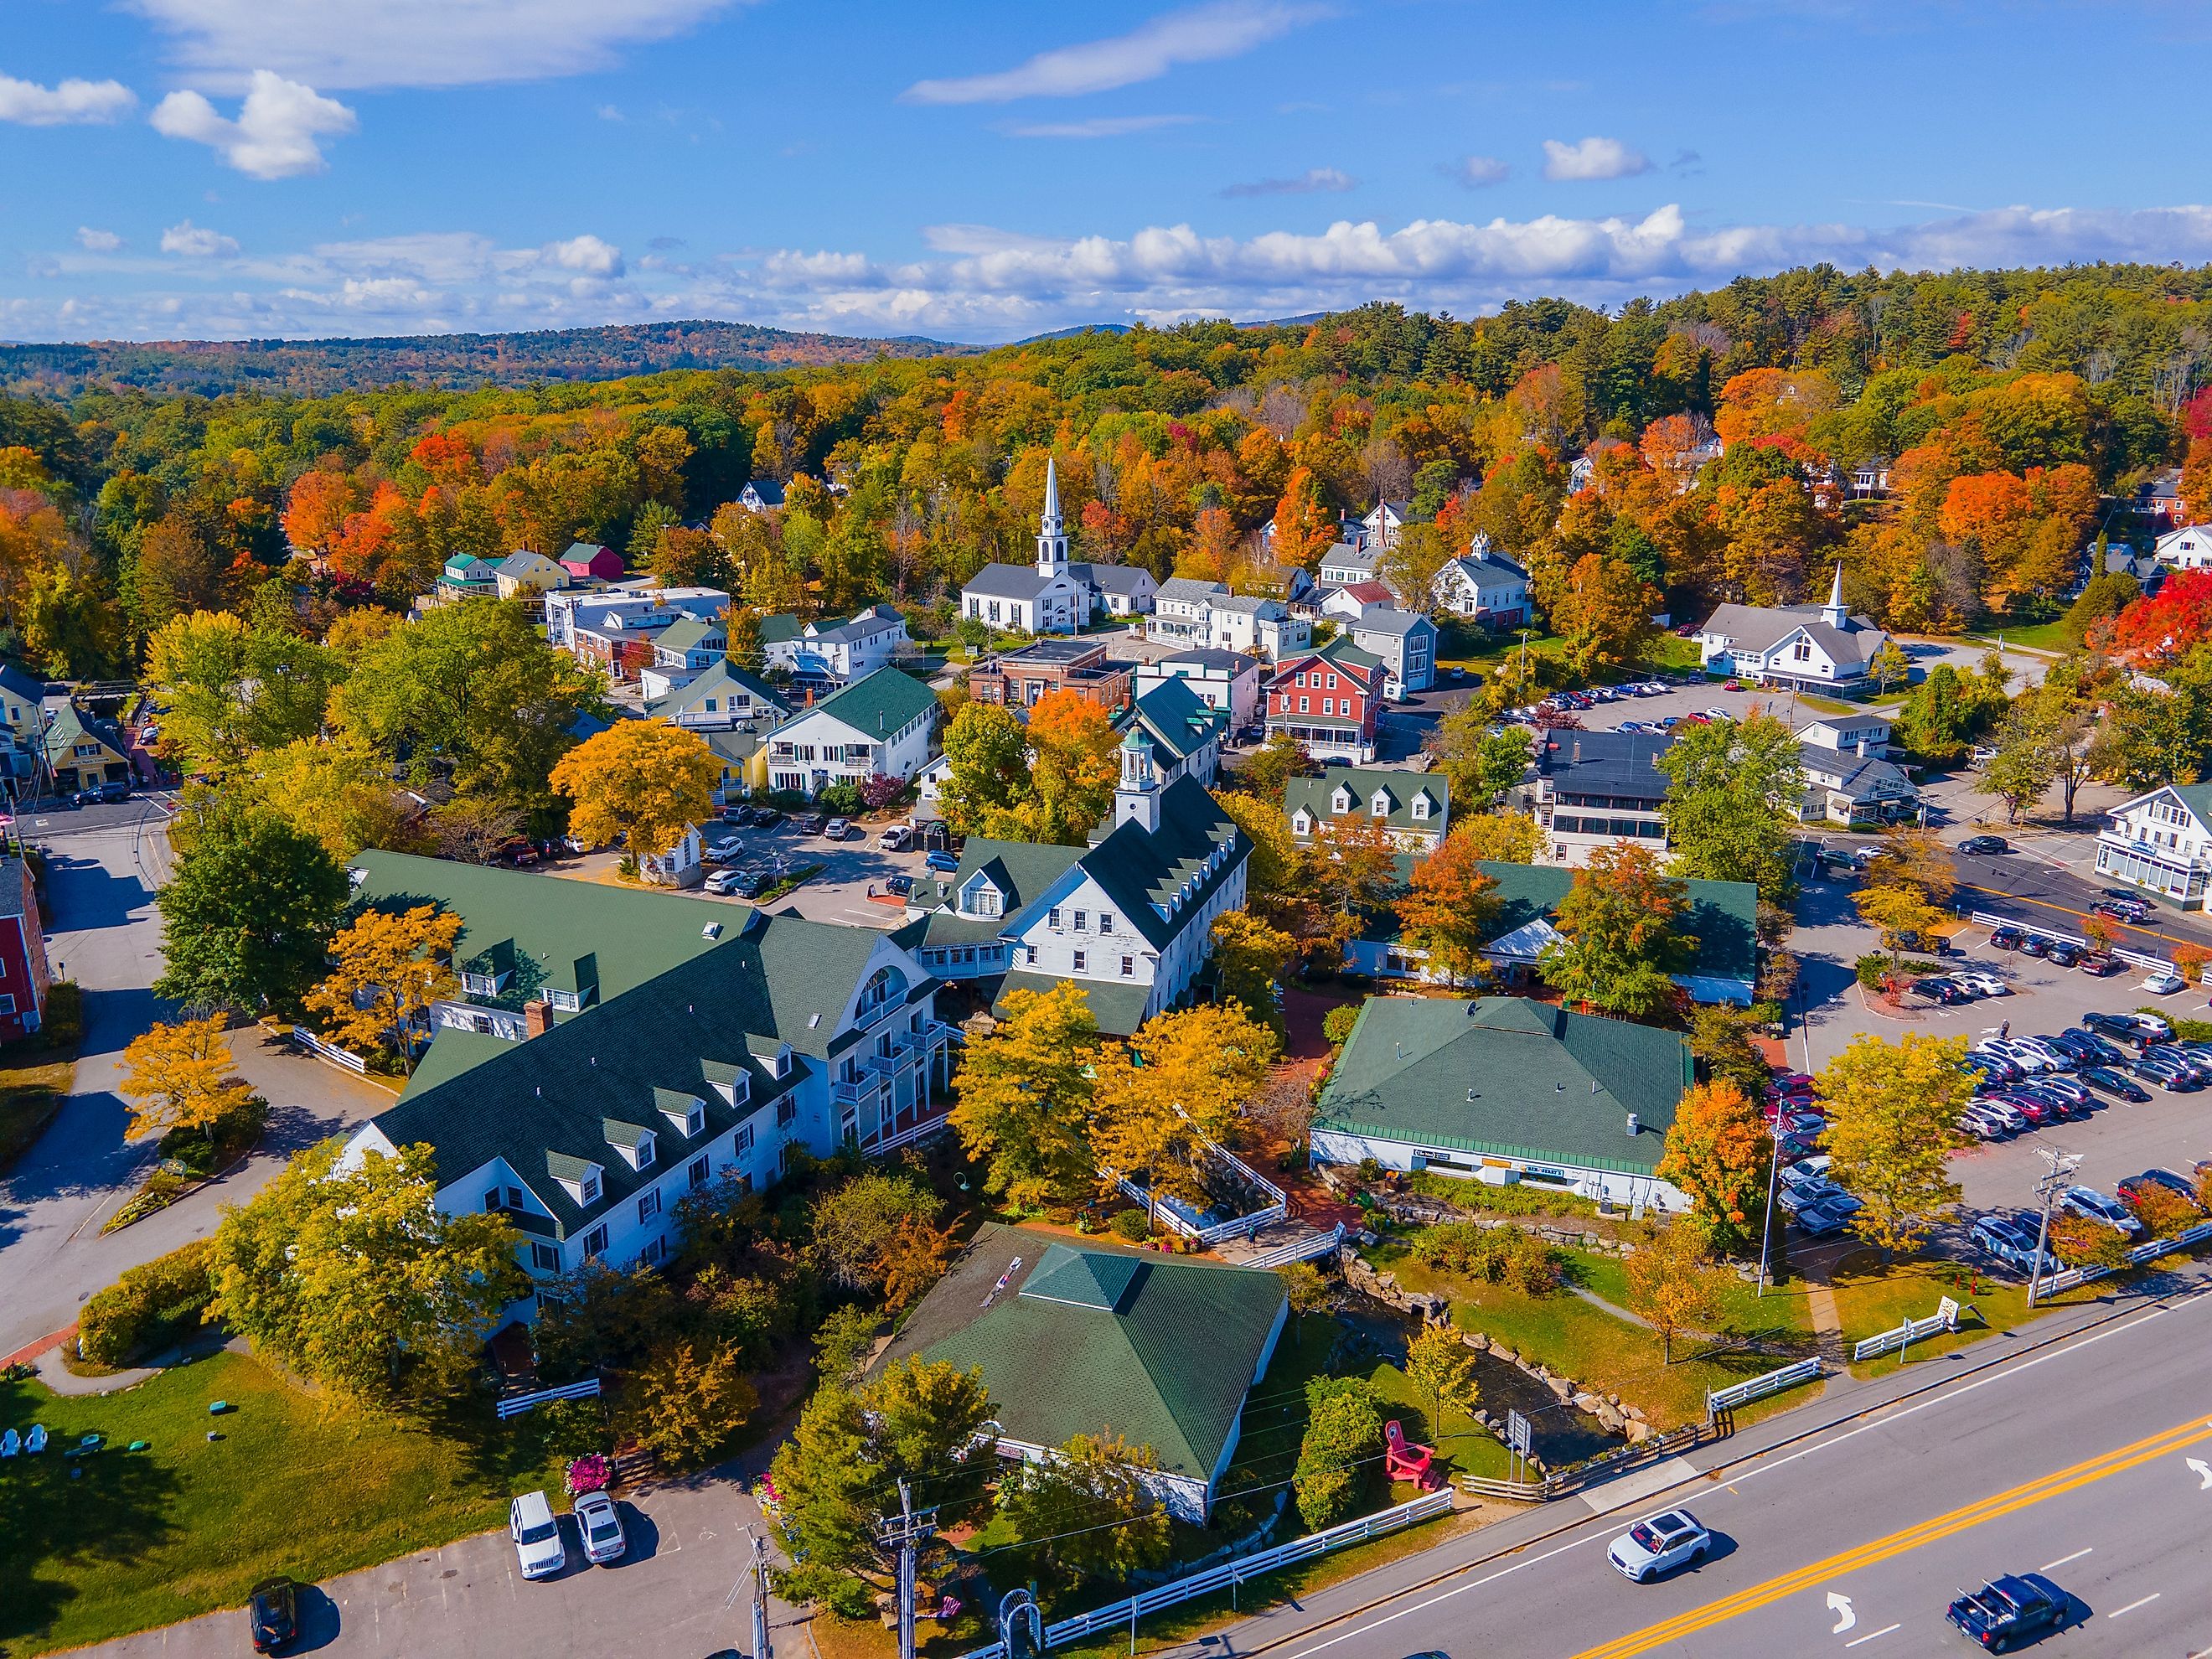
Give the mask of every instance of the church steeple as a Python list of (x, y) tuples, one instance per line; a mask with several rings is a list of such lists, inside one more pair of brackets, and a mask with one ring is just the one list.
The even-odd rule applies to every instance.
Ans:
[(1827, 624), (1841, 630), (1849, 626), (1850, 612), (1843, 594), (1843, 566), (1839, 562), (1836, 568), (1827, 604), (1822, 609), (1822, 619)]
[(1054, 460), (1048, 456), (1045, 497), (1037, 539), (1036, 570), (1040, 575), (1050, 576), (1065, 572), (1069, 562), (1067, 539), (1065, 533)]

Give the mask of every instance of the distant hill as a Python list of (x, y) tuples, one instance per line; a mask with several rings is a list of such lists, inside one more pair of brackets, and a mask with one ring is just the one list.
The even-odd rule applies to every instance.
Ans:
[(877, 356), (917, 357), (977, 349), (918, 337), (876, 339), (794, 332), (738, 323), (694, 320), (506, 334), (464, 334), (307, 341), (180, 342), (0, 344), (0, 386), (15, 392), (64, 395), (89, 387), (110, 386), (213, 396), (244, 389), (297, 396), (401, 385), (460, 388), (562, 380), (599, 380), (677, 369), (763, 369), (866, 362)]

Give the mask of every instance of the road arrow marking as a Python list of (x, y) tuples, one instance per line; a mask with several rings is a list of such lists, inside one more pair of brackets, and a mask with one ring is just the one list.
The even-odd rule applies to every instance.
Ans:
[(1850, 1597), (1840, 1593), (1831, 1591), (1826, 1595), (1826, 1605), (1829, 1609), (1838, 1613), (1838, 1620), (1832, 1627), (1832, 1633), (1841, 1634), (1849, 1632), (1856, 1626), (1856, 1614)]
[(2200, 1478), (2200, 1490), (2212, 1489), (2212, 1466), (2201, 1459), (2191, 1458), (2185, 1460), (2187, 1468)]

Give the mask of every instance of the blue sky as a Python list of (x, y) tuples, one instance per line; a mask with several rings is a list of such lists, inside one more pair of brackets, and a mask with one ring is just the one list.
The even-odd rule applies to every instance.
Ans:
[(1538, 293), (1612, 304), (1814, 259), (1915, 268), (2119, 258), (2197, 263), (2212, 257), (2204, 166), (2175, 103), (2212, 63), (2212, 23), (2183, 0), (1747, 1), (1536, 7), (1456, 0), (1206, 0), (1195, 5), (754, 0), (0, 0), (0, 338), (362, 335), (562, 326), (701, 315), (837, 332), (998, 341), (1084, 321), (1279, 317), (1384, 297), (1465, 315)]

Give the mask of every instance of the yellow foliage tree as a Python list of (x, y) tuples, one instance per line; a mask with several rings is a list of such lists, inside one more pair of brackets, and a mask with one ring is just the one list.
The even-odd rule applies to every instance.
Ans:
[(1111, 1188), (1112, 1171), (1146, 1173), (1152, 1188), (1194, 1201), (1203, 1197), (1200, 1179), (1206, 1146), (1231, 1137), (1243, 1104), (1257, 1091), (1280, 1050), (1275, 1033), (1232, 1005), (1215, 1004), (1155, 1016), (1138, 1031), (1125, 1051), (1107, 1049), (1095, 1065), (1094, 1122), (1091, 1137), (1103, 1184)]
[[(372, 1050), (394, 1040), (438, 999), (451, 994), (458, 982), (450, 960), (462, 927), (462, 917), (423, 905), (399, 913), (367, 910), (331, 940), (331, 975), (306, 995), (307, 1006), (324, 1017), (327, 1031), (335, 1042)], [(402, 1039), (396, 1043), (404, 1060), (412, 1060), (410, 1046)]]
[(721, 767), (702, 738), (688, 731), (656, 721), (623, 720), (575, 746), (551, 769), (551, 787), (572, 799), (571, 831), (594, 843), (605, 843), (626, 833), (629, 851), (639, 857), (665, 854), (677, 846), (693, 826), (709, 816)]
[(252, 757), (253, 791), (265, 805), (304, 834), (319, 839), (334, 858), (343, 860), (366, 847), (414, 851), (428, 838), (410, 823), (400, 794), (392, 782), (389, 764), (371, 751), (353, 745), (301, 738), (278, 749), (264, 750)]
[(252, 1097), (250, 1086), (232, 1075), (233, 1058), (224, 1031), (224, 1016), (217, 1014), (203, 1018), (155, 1024), (125, 1047), (122, 1091), (131, 1103), (131, 1134), (162, 1134), (174, 1129), (210, 1127)]

